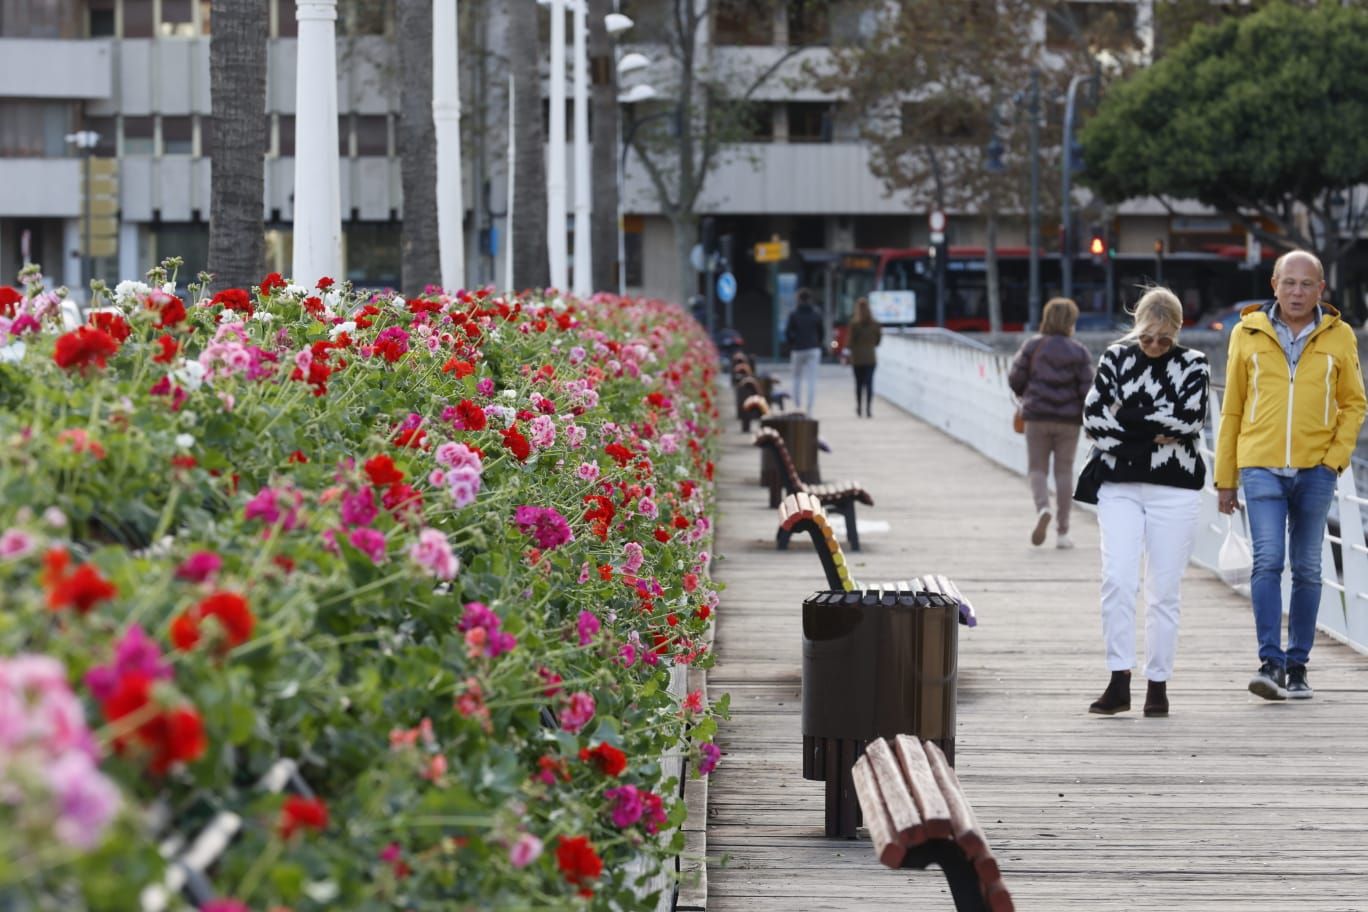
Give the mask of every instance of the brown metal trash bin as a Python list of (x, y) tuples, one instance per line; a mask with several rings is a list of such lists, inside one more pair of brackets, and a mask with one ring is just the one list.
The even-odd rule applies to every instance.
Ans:
[[(821, 483), (821, 478), (818, 463), (818, 421), (800, 413), (767, 416), (761, 419), (761, 427), (775, 429), (783, 439), (800, 480), (808, 484)], [(771, 489), (771, 506), (778, 506), (778, 499), (773, 495), (783, 489), (783, 480), (769, 448), (761, 450), (761, 485)]]
[(853, 837), (861, 819), (850, 770), (870, 740), (906, 733), (936, 743), (954, 765), (959, 611), (957, 601), (939, 593), (865, 591), (823, 591), (810, 596), (803, 605), (802, 720), (804, 778), (826, 781), (826, 835)]

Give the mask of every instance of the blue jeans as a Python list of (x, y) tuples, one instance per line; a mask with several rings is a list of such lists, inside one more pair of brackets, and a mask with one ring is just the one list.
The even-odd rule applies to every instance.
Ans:
[[(1337, 488), (1337, 474), (1325, 466), (1299, 470), (1294, 477), (1282, 477), (1262, 468), (1245, 468), (1240, 471), (1252, 541), (1251, 597), (1261, 660), (1281, 665), (1306, 665), (1313, 644), (1322, 587), (1322, 545), (1328, 512)], [(1292, 579), (1286, 653), (1281, 646), (1283, 567), (1290, 560)]]

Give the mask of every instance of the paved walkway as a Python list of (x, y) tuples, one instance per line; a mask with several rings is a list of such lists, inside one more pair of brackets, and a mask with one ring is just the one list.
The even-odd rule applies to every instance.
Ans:
[[(1184, 581), (1184, 618), (1169, 719), (1144, 719), (1139, 711), (1144, 682), (1137, 672), (1136, 711), (1108, 719), (1085, 712), (1105, 684), (1098, 610), (1098, 534), (1092, 514), (1075, 512), (1073, 552), (1029, 546), (1034, 511), (1024, 481), (880, 400), (873, 420), (855, 417), (849, 369), (824, 365), (815, 413), (834, 452), (820, 454), (823, 480), (859, 479), (877, 500), (862, 516), (890, 524), (888, 532), (861, 532), (863, 550), (851, 560), (857, 579), (897, 579), (934, 571), (953, 577), (976, 605), (982, 625), (960, 633), (957, 771), (1004, 868), (1006, 881), (1022, 910), (1368, 910), (1368, 658), (1323, 638), (1313, 654), (1311, 679), (1318, 693), (1308, 704), (1267, 703), (1249, 695), (1244, 685), (1257, 664), (1249, 606), (1210, 573), (1193, 566)], [(707, 910), (949, 910), (954, 907), (938, 871), (892, 871), (878, 866), (867, 841), (823, 837), (823, 784), (801, 778), (801, 601), (822, 586), (822, 572), (805, 536), (786, 553), (773, 549), (777, 517), (758, 482), (759, 453), (731, 420), (720, 460), (716, 577), (725, 583), (716, 638), (717, 665), (707, 674), (711, 697), (731, 693), (732, 719), (720, 727), (724, 761), (710, 780)]]

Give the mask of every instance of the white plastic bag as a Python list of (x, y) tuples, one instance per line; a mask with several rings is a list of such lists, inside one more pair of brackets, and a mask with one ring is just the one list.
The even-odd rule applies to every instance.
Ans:
[(1218, 553), (1217, 569), (1222, 579), (1236, 591), (1245, 596), (1250, 595), (1250, 582), (1252, 567), (1252, 553), (1250, 545), (1234, 522), (1232, 516), (1227, 516), (1227, 534)]

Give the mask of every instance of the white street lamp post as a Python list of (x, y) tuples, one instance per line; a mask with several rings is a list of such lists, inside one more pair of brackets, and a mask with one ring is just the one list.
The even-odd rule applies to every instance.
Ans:
[(574, 249), (573, 290), (575, 295), (583, 298), (592, 294), (591, 226), (592, 216), (590, 188), (591, 181), (589, 155), (588, 118), (588, 78), (586, 2), (582, 0), (573, 5), (572, 26), (573, 35), (574, 99), (573, 117), (574, 135), (573, 155), (574, 175)]
[(457, 0), (433, 0), (433, 94), (432, 105), (436, 144), (436, 192), (440, 277), (441, 286), (449, 292), (465, 287), (461, 140), (460, 123), (461, 114), (458, 71), (459, 49)]
[(335, 28), (337, 0), (297, 0), (298, 42), (296, 73), (296, 139), (292, 277), (296, 283), (310, 287), (322, 277), (337, 277), (342, 265)]
[(564, 0), (550, 0), (551, 27), (550, 32), (550, 81), (549, 154), (547, 184), (548, 209), (547, 241), (551, 286), (562, 292), (567, 291), (568, 267), (566, 259), (566, 241), (567, 221), (565, 175), (565, 39)]
[[(619, 118), (618, 195), (618, 295), (623, 296), (626, 292), (625, 243), (625, 183), (626, 161), (632, 137), (630, 132), (624, 139), (621, 129), (621, 121)], [(634, 104), (654, 98), (657, 93), (653, 86), (639, 83), (627, 92), (618, 96), (618, 104), (627, 105)], [(641, 54), (629, 53), (623, 57), (619, 64), (619, 73), (642, 68), (650, 62)], [(630, 65), (625, 71), (622, 66), (630, 61)], [(634, 123), (633, 132), (638, 124)]]

